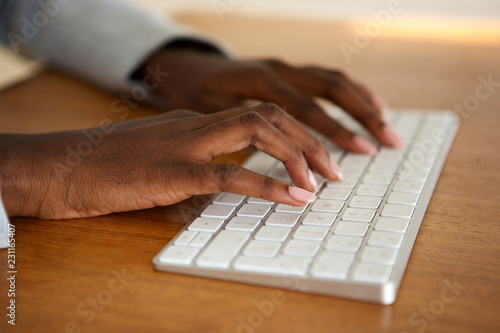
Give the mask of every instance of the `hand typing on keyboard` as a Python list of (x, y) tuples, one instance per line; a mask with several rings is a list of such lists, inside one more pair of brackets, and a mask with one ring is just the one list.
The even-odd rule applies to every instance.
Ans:
[[(340, 182), (318, 177), (317, 200), (299, 207), (232, 193), (221, 193), (215, 196), (195, 220), (187, 225), (153, 260), (156, 268), (160, 270), (211, 277), (365, 300), (388, 304), (394, 301), (414, 241), (455, 130), (453, 117), (447, 117), (445, 112), (390, 112), (388, 117), (406, 144), (404, 149), (381, 147), (376, 156), (356, 154), (342, 150), (325, 140), (325, 146), (344, 172), (345, 178)], [(286, 182), (291, 181), (283, 164), (261, 152), (257, 152), (243, 165)], [(343, 124), (369, 139), (358, 124), (345, 118)]]
[[(175, 111), (152, 117), (127, 121), (85, 131), (72, 131), (29, 136), (21, 135), (3, 135), (0, 141), (0, 150), (6, 158), (0, 160), (0, 175), (4, 179), (10, 179), (11, 183), (3, 182), (2, 195), (9, 214), (55, 219), (83, 217), (173, 204), (194, 195), (221, 192), (232, 192), (294, 206), (301, 206), (314, 200), (318, 184), (311, 169), (329, 180), (337, 180), (341, 177), (339, 166), (330, 158), (326, 149), (314, 135), (287, 113), (273, 104), (262, 104), (258, 106), (237, 108), (209, 115), (188, 111)], [(286, 178), (277, 179), (231, 164), (215, 164), (209, 163), (217, 156), (241, 150), (248, 147), (254, 147), (283, 162), (284, 167), (281, 172)], [(265, 205), (248, 206), (248, 215), (253, 216), (265, 213)], [(207, 210), (206, 215), (223, 214), (224, 207), (217, 207), (213, 212)]]
[(368, 130), (379, 141), (386, 146), (401, 147), (401, 142), (389, 123), (381, 116), (385, 104), (381, 98), (342, 72), (318, 67), (296, 67), (279, 60), (263, 60), (242, 61), (229, 58), (218, 52), (206, 52), (192, 43), (178, 43), (161, 50), (151, 58), (147, 64), (150, 68), (160, 68), (169, 74), (169, 79), (161, 81), (155, 88), (155, 92), (168, 100), (170, 108), (185, 108), (208, 113), (239, 106), (246, 100), (251, 99), (275, 103), (298, 119), (325, 136), (343, 148), (353, 152), (375, 154), (376, 148), (372, 143), (328, 116), (313, 98), (321, 97), (340, 107)]
[[(35, 43), (26, 43), (26, 52), (31, 55), (40, 54), (48, 62), (117, 91), (133, 82), (132, 94), (123, 94), (121, 101), (130, 106), (136, 104), (128, 98), (143, 101), (147, 91), (152, 91), (171, 110), (193, 110), (213, 114), (205, 117), (190, 111), (177, 111), (148, 119), (132, 120), (95, 129), (37, 135), (0, 134), (0, 190), (8, 214), (57, 219), (90, 216), (176, 203), (193, 195), (225, 191), (266, 199), (293, 206), (299, 206), (314, 200), (318, 184), (310, 169), (331, 180), (341, 179), (341, 172), (323, 147), (298, 121), (302, 122), (349, 151), (374, 155), (377, 150), (373, 137), (384, 145), (392, 147), (401, 146), (401, 142), (389, 123), (382, 117), (382, 100), (365, 87), (338, 71), (317, 67), (296, 67), (277, 60), (240, 60), (228, 57), (219, 46), (169, 21), (164, 25), (159, 23), (157, 18), (125, 4), (119, 12), (129, 19), (123, 21), (138, 23), (134, 31), (156, 31), (155, 38), (141, 40), (140, 45), (133, 45), (120, 29), (106, 35), (117, 47), (102, 47), (103, 40), (96, 31), (110, 24), (90, 15), (86, 22), (75, 10), (67, 10), (51, 22), (46, 33)], [(264, 176), (233, 165), (215, 165), (210, 163), (216, 156), (236, 151), (249, 146), (259, 149), (283, 162), (286, 168)], [(372, 136), (360, 135), (328, 116), (315, 98), (322, 98), (338, 106), (363, 126)], [(76, 19), (88, 28), (75, 38), (64, 25)], [(67, 49), (79, 50), (83, 48), (94, 56), (77, 61), (67, 58)], [(112, 9), (106, 1), (91, 3), (92, 12), (99, 13)], [(277, 104), (236, 109), (251, 100)], [(12, 19), (5, 26), (22, 30), (20, 20)], [(50, 32), (65, 31), (67, 39), (63, 42)], [(377, 186), (367, 186), (364, 193), (378, 190)], [(360, 168), (349, 168), (350, 176), (360, 172)], [(123, 109), (113, 104), (113, 112)], [(9, 18), (10, 6), (3, 15)], [(289, 174), (283, 180), (281, 174)]]

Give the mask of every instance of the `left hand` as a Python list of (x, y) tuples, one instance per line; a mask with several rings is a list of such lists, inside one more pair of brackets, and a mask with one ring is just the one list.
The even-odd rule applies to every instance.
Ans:
[(326, 136), (343, 148), (360, 153), (375, 153), (376, 149), (370, 142), (346, 129), (324, 112), (312, 97), (322, 97), (341, 107), (363, 125), (376, 138), (383, 144), (392, 147), (400, 147), (402, 143), (390, 125), (383, 118), (381, 101), (376, 95), (360, 84), (355, 82), (341, 72), (315, 67), (294, 67), (277, 60), (257, 61), (241, 61), (229, 59), (223, 55), (216, 53), (208, 53), (192, 48), (167, 47), (150, 58), (146, 65), (170, 74), (156, 87), (155, 92), (167, 100), (171, 109), (185, 108), (206, 113), (210, 113), (239, 106), (246, 100), (253, 99), (275, 103), (289, 113)]

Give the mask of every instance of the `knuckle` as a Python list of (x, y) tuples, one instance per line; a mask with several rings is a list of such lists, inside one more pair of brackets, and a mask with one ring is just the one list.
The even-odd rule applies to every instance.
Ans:
[(287, 115), (286, 111), (285, 111), (277, 105), (273, 103), (265, 103), (261, 104), (256, 107), (258, 112), (264, 117), (268, 120), (272, 122), (284, 117), (288, 116)]
[(248, 75), (252, 78), (258, 79), (264, 77), (268, 77), (272, 75), (273, 68), (265, 62), (255, 61), (247, 64), (245, 68), (246, 75)]
[(275, 58), (269, 58), (264, 61), (265, 63), (274, 68), (287, 67), (289, 66), (286, 63), (279, 59)]
[(240, 167), (236, 165), (232, 164), (222, 164), (217, 167), (215, 174), (215, 183), (219, 185), (219, 190), (222, 192), (226, 191), (231, 184), (237, 181), (240, 176), (242, 171)]
[(274, 190), (275, 181), (273, 178), (266, 176), (262, 182), (261, 181), (260, 192), (260, 197), (266, 198), (264, 197), (270, 197)]
[(254, 111), (250, 111), (245, 113), (240, 116), (240, 122), (244, 129), (250, 132), (251, 133), (253, 133), (257, 131), (262, 127), (263, 119), (263, 118), (258, 112)]

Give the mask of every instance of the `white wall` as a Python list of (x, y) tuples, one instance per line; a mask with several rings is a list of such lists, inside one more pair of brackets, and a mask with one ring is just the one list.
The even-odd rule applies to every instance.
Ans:
[(263, 15), (285, 15), (309, 17), (313, 16), (323, 18), (350, 20), (371, 17), (371, 12), (387, 8), (390, 1), (399, 1), (403, 10), (400, 17), (419, 18), (423, 17), (435, 19), (474, 21), (493, 21), (500, 22), (500, 0), (353, 0), (349, 1), (335, 0), (135, 0), (146, 6), (166, 8), (173, 11), (195, 10), (215, 13), (222, 8), (231, 8), (226, 12), (234, 12)]

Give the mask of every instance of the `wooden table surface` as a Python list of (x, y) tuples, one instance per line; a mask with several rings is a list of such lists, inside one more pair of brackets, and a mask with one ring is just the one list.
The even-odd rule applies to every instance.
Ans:
[[(183, 15), (181, 20), (225, 38), (247, 57), (278, 57), (297, 64), (313, 63), (343, 69), (381, 94), (395, 107), (453, 108), (455, 104), (472, 103), (461, 114), (461, 125), (424, 220), (396, 301), (393, 305), (385, 306), (283, 290), (280, 300), (271, 311), (259, 315), (258, 305), (271, 299), (277, 289), (158, 272), (154, 270), (151, 261), (154, 256), (197, 211), (206, 199), (197, 197), (173, 206), (78, 220), (46, 221), (24, 218), (12, 218), (16, 231), (17, 270), (16, 295), (17, 314), (15, 327), (6, 324), (6, 250), (0, 250), (1, 332), (253, 332), (500, 332), (500, 245), (500, 171), (500, 66), (500, 44), (471, 39), (444, 41), (431, 36), (403, 37), (382, 35), (374, 37), (347, 62), (339, 47), (340, 42), (353, 43), (353, 26), (322, 22), (246, 18), (231, 14), (222, 21), (215, 16)], [(94, 127), (104, 118), (119, 120), (121, 115), (112, 112), (111, 105), (116, 97), (56, 71), (47, 71), (34, 78), (0, 93), (0, 131), (28, 133)], [(156, 114), (155, 109), (141, 106), (131, 110), (125, 119)], [(489, 87), (489, 96), (474, 97), (483, 79), (498, 82)]]

